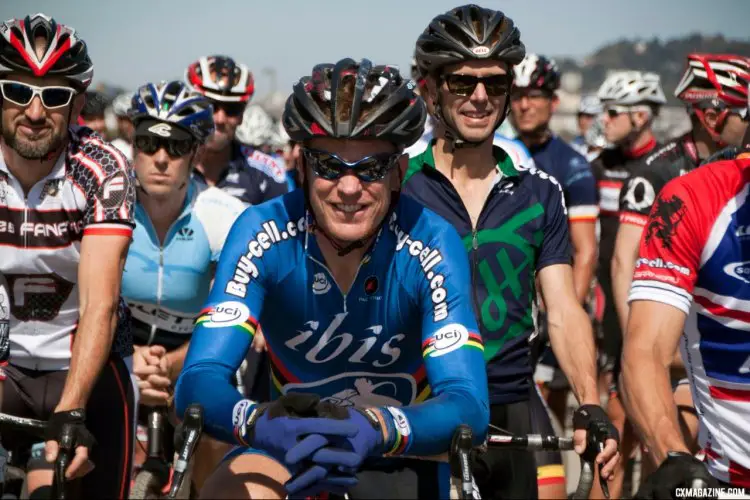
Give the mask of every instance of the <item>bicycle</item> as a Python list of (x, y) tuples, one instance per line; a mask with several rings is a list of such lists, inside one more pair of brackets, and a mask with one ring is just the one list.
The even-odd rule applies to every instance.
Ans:
[[(451, 444), (450, 460), (452, 475), (459, 479), (459, 498), (463, 500), (473, 499), (475, 487), (472, 474), (472, 458), (474, 453), (480, 453), (488, 448), (499, 448), (509, 450), (518, 450), (532, 452), (545, 450), (556, 451), (566, 451), (575, 449), (572, 438), (549, 435), (530, 434), (525, 436), (518, 436), (502, 434), (488, 434), (486, 441), (483, 445), (477, 448), (473, 446), (473, 437), (471, 429), (466, 425), (462, 424), (456, 431)], [(594, 476), (593, 463), (581, 459), (581, 472), (577, 488), (571, 498), (575, 499), (588, 499), (593, 486)]]
[[(66, 499), (66, 486), (65, 473), (73, 451), (73, 434), (71, 426), (65, 424), (59, 444), (59, 452), (55, 462), (51, 497), (62, 500)], [(21, 417), (0, 413), (0, 429), (7, 428), (21, 431), (43, 440), (47, 427), (47, 422), (39, 420)], [(4, 499), (6, 479), (10, 477), (15, 480), (20, 480), (25, 483), (26, 473), (24, 469), (10, 465), (5, 460), (0, 469), (0, 494)]]

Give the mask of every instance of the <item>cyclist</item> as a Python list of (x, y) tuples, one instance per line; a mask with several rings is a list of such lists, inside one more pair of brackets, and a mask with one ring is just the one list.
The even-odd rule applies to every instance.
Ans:
[[(674, 487), (690, 487), (694, 479), (700, 479), (712, 486), (750, 487), (750, 437), (747, 424), (750, 377), (748, 371), (750, 352), (746, 339), (748, 330), (746, 305), (750, 297), (747, 277), (750, 227), (747, 192), (750, 178), (750, 129), (746, 127), (750, 109), (731, 108), (728, 126), (746, 131), (743, 143), (746, 151), (734, 159), (706, 165), (669, 182), (659, 193), (646, 223), (630, 295), (630, 316), (623, 352), (623, 395), (631, 416), (659, 468), (642, 486), (639, 495), (643, 498), (664, 498), (674, 495)], [(700, 421), (699, 441), (705, 452), (705, 463), (694, 458), (681, 435), (670, 385), (668, 368), (678, 343), (686, 366)]]
[[(7, 281), (10, 298), (11, 356), (4, 373), (0, 411), (49, 421), (45, 451), (30, 461), (27, 482), (31, 498), (49, 490), (62, 427), (70, 423), (74, 432), (75, 453), (65, 477), (77, 477), (91, 469), (90, 459), (96, 467), (81, 479), (82, 496), (122, 498), (128, 495), (134, 412), (134, 394), (129, 371), (132, 342), (124, 304), (119, 300), (120, 279), (132, 232), (134, 188), (128, 163), (122, 154), (87, 127), (72, 127), (84, 105), (84, 91), (92, 80), (93, 66), (85, 43), (74, 29), (60, 24), (42, 13), (20, 19), (10, 19), (0, 26), (0, 92), (2, 96), (2, 140), (0, 144), (0, 193), (1, 227), (0, 270)], [(3, 434), (3, 445), (9, 449), (28, 449), (34, 442), (16, 433)]]
[[(532, 430), (529, 402), (533, 389), (529, 342), (536, 329), (535, 277), (539, 276), (550, 319), (552, 344), (583, 408), (576, 415), (576, 427), (587, 428), (583, 413), (599, 424), (609, 425), (598, 401), (594, 344), (589, 320), (575, 294), (570, 263), (570, 246), (565, 205), (560, 185), (551, 177), (535, 168), (517, 167), (504, 149), (493, 147), (494, 132), (507, 113), (514, 66), (522, 61), (526, 52), (513, 21), (501, 12), (467, 4), (435, 17), (416, 43), (416, 60), (426, 81), (423, 93), (435, 124), (435, 137), (423, 154), (411, 158), (403, 190), (452, 223), (462, 237), (472, 266), (474, 307), (486, 346), (484, 356), (488, 371), (492, 424), (514, 433), (527, 434)], [(474, 473), (484, 498), (537, 498), (536, 468), (533, 453), (492, 451), (479, 458)], [(611, 439), (600, 459), (606, 461), (605, 474), (617, 460), (615, 439)], [(576, 432), (577, 441), (585, 433)]]
[[(510, 96), (511, 120), (519, 138), (528, 148), (538, 168), (557, 179), (561, 183), (567, 210), (569, 231), (573, 250), (573, 276), (576, 296), (583, 305), (588, 296), (596, 262), (597, 243), (596, 238), (596, 222), (598, 214), (596, 183), (589, 162), (550, 130), (550, 120), (560, 101), (555, 92), (559, 89), (561, 76), (554, 60), (535, 54), (527, 54), (523, 61), (514, 67), (514, 85)], [(548, 369), (538, 371), (552, 373), (552, 377), (545, 377), (542, 394), (559, 422), (564, 423), (569, 387), (551, 350), (547, 349), (538, 363)], [(546, 330), (543, 318), (541, 330)]]
[[(635, 443), (632, 430), (625, 420), (625, 412), (617, 396), (616, 385), (619, 372), (619, 361), (622, 343), (622, 335), (614, 300), (611, 275), (615, 241), (619, 224), (619, 202), (621, 188), (639, 162), (654, 150), (657, 145), (651, 125), (666, 100), (657, 74), (634, 71), (620, 71), (610, 75), (599, 88), (598, 95), (604, 108), (604, 132), (606, 138), (614, 147), (603, 150), (592, 166), (599, 187), (600, 217), (600, 240), (597, 279), (604, 293), (605, 308), (602, 326), (603, 338), (600, 348), (602, 370), (600, 384), (611, 389), (607, 408), (608, 414), (620, 432), (623, 456), (629, 457)], [(615, 497), (619, 497), (623, 479), (625, 463), (621, 464), (609, 492)], [(595, 480), (593, 495), (602, 495)]]
[(588, 150), (588, 144), (586, 137), (589, 130), (594, 124), (603, 111), (601, 103), (597, 95), (583, 95), (580, 100), (577, 115), (577, 123), (579, 134), (571, 141), (570, 145), (583, 156), (587, 156)]
[(113, 111), (117, 119), (118, 133), (118, 137), (110, 142), (116, 147), (132, 162), (133, 156), (133, 142), (134, 128), (129, 116), (131, 104), (132, 93), (124, 93), (117, 96), (113, 101), (112, 105)]
[(103, 136), (107, 134), (107, 129), (105, 119), (105, 111), (109, 103), (103, 93), (91, 90), (85, 92), (85, 103), (81, 111), (80, 116), (83, 122), (82, 124)]
[(259, 150), (241, 146), (235, 138), (236, 129), (241, 124), (246, 107), (254, 92), (253, 76), (245, 65), (237, 63), (229, 57), (216, 55), (201, 58), (189, 66), (185, 73), (185, 80), (191, 89), (207, 97), (214, 107), (215, 132), (206, 143), (204, 153), (197, 164), (193, 175), (205, 184), (215, 186), (249, 204), (256, 205), (287, 192), (286, 175), (283, 167), (275, 159)]
[[(321, 489), (340, 494), (352, 487), (350, 496), (446, 498), (447, 464), (421, 460), (384, 460), (380, 457), (406, 455), (427, 456), (448, 452), (455, 428), (463, 422), (472, 428), (477, 443), (485, 437), (488, 415), (486, 378), (481, 362), (482, 343), (468, 297), (469, 272), (460, 238), (445, 221), (399, 192), (399, 166), (406, 167), (402, 151), (421, 136), (425, 119), (424, 104), (394, 66), (374, 66), (369, 60), (342, 59), (339, 63), (318, 65), (297, 83), (286, 104), (283, 120), (291, 139), (302, 143), (303, 187), (277, 200), (246, 210), (232, 229), (220, 261), (215, 284), (193, 334), (186, 362), (175, 392), (179, 412), (195, 401), (203, 405), (207, 433), (240, 446), (208, 481), (202, 493), (208, 497), (267, 498), (311, 494)], [(264, 328), (272, 373), (274, 402), (269, 405), (241, 399), (227, 380), (243, 359), (259, 321)], [(319, 396), (326, 401), (311, 407)], [(298, 437), (311, 434), (298, 444)]]
[[(136, 224), (123, 275), (122, 293), (132, 312), (135, 349), (133, 372), (138, 378), (142, 405), (163, 406), (168, 404), (172, 386), (181, 370), (195, 319), (207, 297), (215, 266), (231, 225), (245, 207), (242, 202), (215, 187), (208, 187), (189, 177), (196, 159), (213, 129), (213, 110), (208, 100), (200, 94), (192, 92), (180, 81), (142, 85), (134, 94), (131, 114), (135, 128), (135, 171), (139, 181), (135, 211)], [(146, 415), (142, 410), (139, 420), (145, 422)], [(165, 448), (171, 449), (171, 437)], [(205, 454), (198, 452), (198, 462)], [(203, 470), (197, 462), (195, 470)]]

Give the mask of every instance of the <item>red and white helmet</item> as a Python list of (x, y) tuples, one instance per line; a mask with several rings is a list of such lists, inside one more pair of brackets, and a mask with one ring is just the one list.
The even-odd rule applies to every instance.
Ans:
[(750, 84), (750, 59), (744, 56), (723, 54), (708, 54), (694, 53), (688, 55), (688, 61), (687, 68), (675, 91), (675, 96), (688, 104), (693, 105), (705, 101), (717, 100), (722, 101), (724, 105), (735, 108), (746, 106), (748, 101), (748, 84)]
[(217, 55), (202, 57), (188, 67), (185, 73), (185, 81), (193, 90), (204, 95), (210, 99), (223, 102), (248, 102), (254, 94), (254, 82), (252, 74), (245, 65), (237, 63), (230, 57)]
[[(53, 18), (40, 13), (21, 19), (9, 19), (0, 26), (0, 74), (15, 72), (30, 73), (37, 77), (50, 76), (58, 76), (68, 79), (75, 88), (82, 92), (89, 86), (93, 77), (93, 64), (88, 54), (85, 42), (79, 37), (74, 29), (57, 23)], [(38, 52), (36, 47), (40, 38), (43, 44)]]

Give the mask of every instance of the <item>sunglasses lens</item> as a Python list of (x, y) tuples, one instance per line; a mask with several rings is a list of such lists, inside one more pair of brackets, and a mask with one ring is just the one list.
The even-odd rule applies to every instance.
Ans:
[(493, 97), (497, 97), (508, 94), (509, 89), (509, 78), (505, 75), (494, 75), (483, 79), (484, 86), (488, 95)]
[(154, 137), (150, 136), (135, 136), (135, 143), (136, 149), (144, 153), (149, 155), (154, 154), (158, 150), (159, 146), (158, 139)]
[(328, 180), (334, 180), (340, 178), (349, 168), (362, 182), (371, 182), (383, 179), (390, 169), (396, 162), (399, 156), (390, 154), (382, 155), (376, 155), (365, 158), (353, 164), (347, 164), (331, 153), (314, 150), (305, 150), (303, 153), (307, 161), (314, 173), (318, 176)]
[(242, 115), (246, 107), (245, 103), (214, 103), (215, 110), (222, 109), (226, 115), (232, 117), (236, 117)]
[(448, 74), (445, 78), (448, 89), (452, 94), (462, 96), (468, 96), (472, 94), (478, 83), (478, 78), (470, 75)]
[(15, 82), (4, 82), (1, 89), (3, 97), (16, 104), (24, 106), (29, 104), (31, 102), (34, 93), (32, 88), (24, 84)]
[(193, 146), (193, 141), (187, 140), (178, 140), (169, 139), (165, 140), (167, 153), (172, 157), (176, 158), (186, 156), (192, 152)]
[(41, 94), (44, 106), (48, 108), (53, 108), (67, 105), (70, 101), (73, 95), (73, 89), (55, 88), (48, 88), (43, 90)]

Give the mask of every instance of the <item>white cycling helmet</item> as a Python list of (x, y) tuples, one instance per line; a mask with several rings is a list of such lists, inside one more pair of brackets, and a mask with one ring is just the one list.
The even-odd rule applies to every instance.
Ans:
[(246, 106), (241, 125), (237, 128), (236, 133), (237, 140), (242, 143), (248, 145), (258, 147), (268, 144), (275, 133), (275, 128), (273, 120), (270, 116), (260, 105), (254, 104)]
[(665, 105), (666, 99), (660, 83), (660, 77), (655, 73), (635, 71), (621, 71), (612, 74), (607, 78), (598, 90), (598, 98), (605, 104), (612, 104), (628, 106), (640, 104)]
[(278, 121), (275, 125), (272, 131), (272, 135), (269, 141), (269, 145), (275, 150), (282, 150), (288, 146), (290, 139), (291, 141), (290, 137), (287, 133), (281, 121)]
[(115, 98), (112, 103), (112, 109), (115, 115), (123, 118), (128, 117), (131, 111), (131, 107), (133, 95), (133, 93), (122, 93)]
[(603, 148), (611, 147), (611, 144), (606, 139), (604, 132), (603, 116), (598, 116), (587, 130), (584, 136), (584, 141), (586, 145), (590, 147)]
[(578, 112), (579, 115), (587, 115), (596, 116), (602, 113), (603, 109), (602, 104), (599, 98), (595, 95), (583, 95), (579, 103)]

